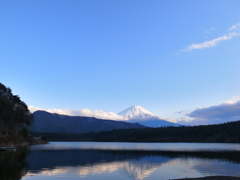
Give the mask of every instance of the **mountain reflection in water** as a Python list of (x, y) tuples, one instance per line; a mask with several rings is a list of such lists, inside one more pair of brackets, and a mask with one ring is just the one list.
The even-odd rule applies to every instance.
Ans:
[(142, 179), (147, 176), (153, 172), (162, 165), (174, 162), (175, 158), (168, 157), (164, 156), (159, 156), (145, 155), (132, 152), (131, 151), (127, 152), (101, 151), (99, 150), (54, 150), (50, 151), (32, 151), (27, 158), (28, 171), (35, 174), (37, 173), (50, 174), (60, 175), (63, 171), (72, 171), (71, 167), (78, 167), (75, 169), (80, 176), (85, 176), (90, 174), (94, 174), (109, 173), (120, 170), (125, 172), (134, 179)]
[(151, 151), (107, 150), (101, 150), (93, 149), (89, 150), (85, 149), (63, 149), (59, 150), (53, 149), (30, 149), (28, 150), (19, 150), (15, 152), (0, 153), (0, 179), (7, 180), (13, 180), (17, 179), (32, 180), (68, 179), (72, 180), (79, 179), (92, 179), (90, 180), (110, 179), (119, 180), (117, 179), (136, 180), (173, 179), (189, 177), (195, 177), (221, 175), (240, 176), (240, 151), (225, 152), (217, 151), (207, 152), (202, 151), (196, 152), (188, 152), (180, 151), (176, 152), (166, 151)]

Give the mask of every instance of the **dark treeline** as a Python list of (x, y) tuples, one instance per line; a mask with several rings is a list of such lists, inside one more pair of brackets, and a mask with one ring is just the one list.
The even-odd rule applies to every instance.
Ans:
[(9, 137), (16, 140), (17, 139), (12, 137), (24, 138), (23, 139), (29, 136), (30, 134), (30, 126), (33, 121), (34, 117), (28, 109), (27, 105), (22, 101), (18, 95), (14, 95), (12, 94), (12, 90), (1, 83), (0, 84), (0, 131), (1, 139), (0, 137), (1, 142), (0, 143), (3, 144), (9, 144)]
[(85, 141), (108, 142), (231, 142), (240, 143), (240, 121), (235, 122), (231, 122), (215, 125), (204, 125), (189, 127), (184, 126), (180, 127), (166, 127), (156, 128), (134, 129), (123, 129), (108, 131), (104, 131), (96, 133), (77, 134), (49, 133), (40, 133), (40, 135), (46, 136), (48, 140), (57, 141)]

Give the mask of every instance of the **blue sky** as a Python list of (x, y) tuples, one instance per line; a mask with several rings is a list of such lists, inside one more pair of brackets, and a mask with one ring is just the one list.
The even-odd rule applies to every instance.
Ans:
[[(54, 109), (59, 112), (70, 112), (82, 110), (101, 113), (106, 111), (111, 114), (117, 113), (133, 105), (140, 105), (160, 117), (165, 117), (177, 122), (197, 124), (212, 123), (240, 119), (240, 109), (239, 105), (240, 89), (239, 79), (240, 75), (240, 0), (210, 0), (193, 1), (189, 0), (181, 1), (175, 0), (163, 1), (123, 0), (119, 1), (105, 0), (100, 1), (58, 0), (53, 1), (45, 0), (25, 0), (21, 1), (13, 0), (0, 0), (0, 82), (11, 88), (14, 94), (18, 94), (29, 106), (44, 109)], [(227, 104), (229, 106), (223, 110), (232, 112), (227, 116), (223, 116), (221, 107)], [(213, 107), (220, 108), (214, 116), (207, 116)], [(200, 114), (199, 107), (203, 107)]]

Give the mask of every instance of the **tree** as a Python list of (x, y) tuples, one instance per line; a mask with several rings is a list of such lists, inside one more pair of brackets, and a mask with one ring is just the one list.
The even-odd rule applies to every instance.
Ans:
[[(12, 94), (12, 90), (1, 83), (0, 84), (0, 133), (4, 135), (13, 134), (17, 135), (20, 132), (26, 132), (26, 130), (28, 130), (34, 119), (33, 115), (31, 113), (28, 109), (27, 105), (22, 101), (18, 95), (14, 95)], [(25, 129), (24, 131), (22, 130)]]

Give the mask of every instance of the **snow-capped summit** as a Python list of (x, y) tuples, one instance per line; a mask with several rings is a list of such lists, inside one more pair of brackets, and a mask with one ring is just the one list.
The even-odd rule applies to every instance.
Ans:
[(181, 126), (181, 125), (167, 121), (164, 119), (162, 119), (152, 113), (140, 106), (134, 105), (127, 109), (122, 111), (119, 113), (117, 114), (122, 116), (126, 119), (128, 119), (128, 121), (134, 123), (138, 123), (147, 127), (158, 127), (175, 126)]
[(157, 116), (140, 106), (134, 105), (127, 109), (122, 111), (119, 113), (118, 114), (118, 115), (122, 115), (123, 117), (128, 119), (130, 120), (134, 119), (135, 120), (139, 120), (154, 119), (158, 118)]

